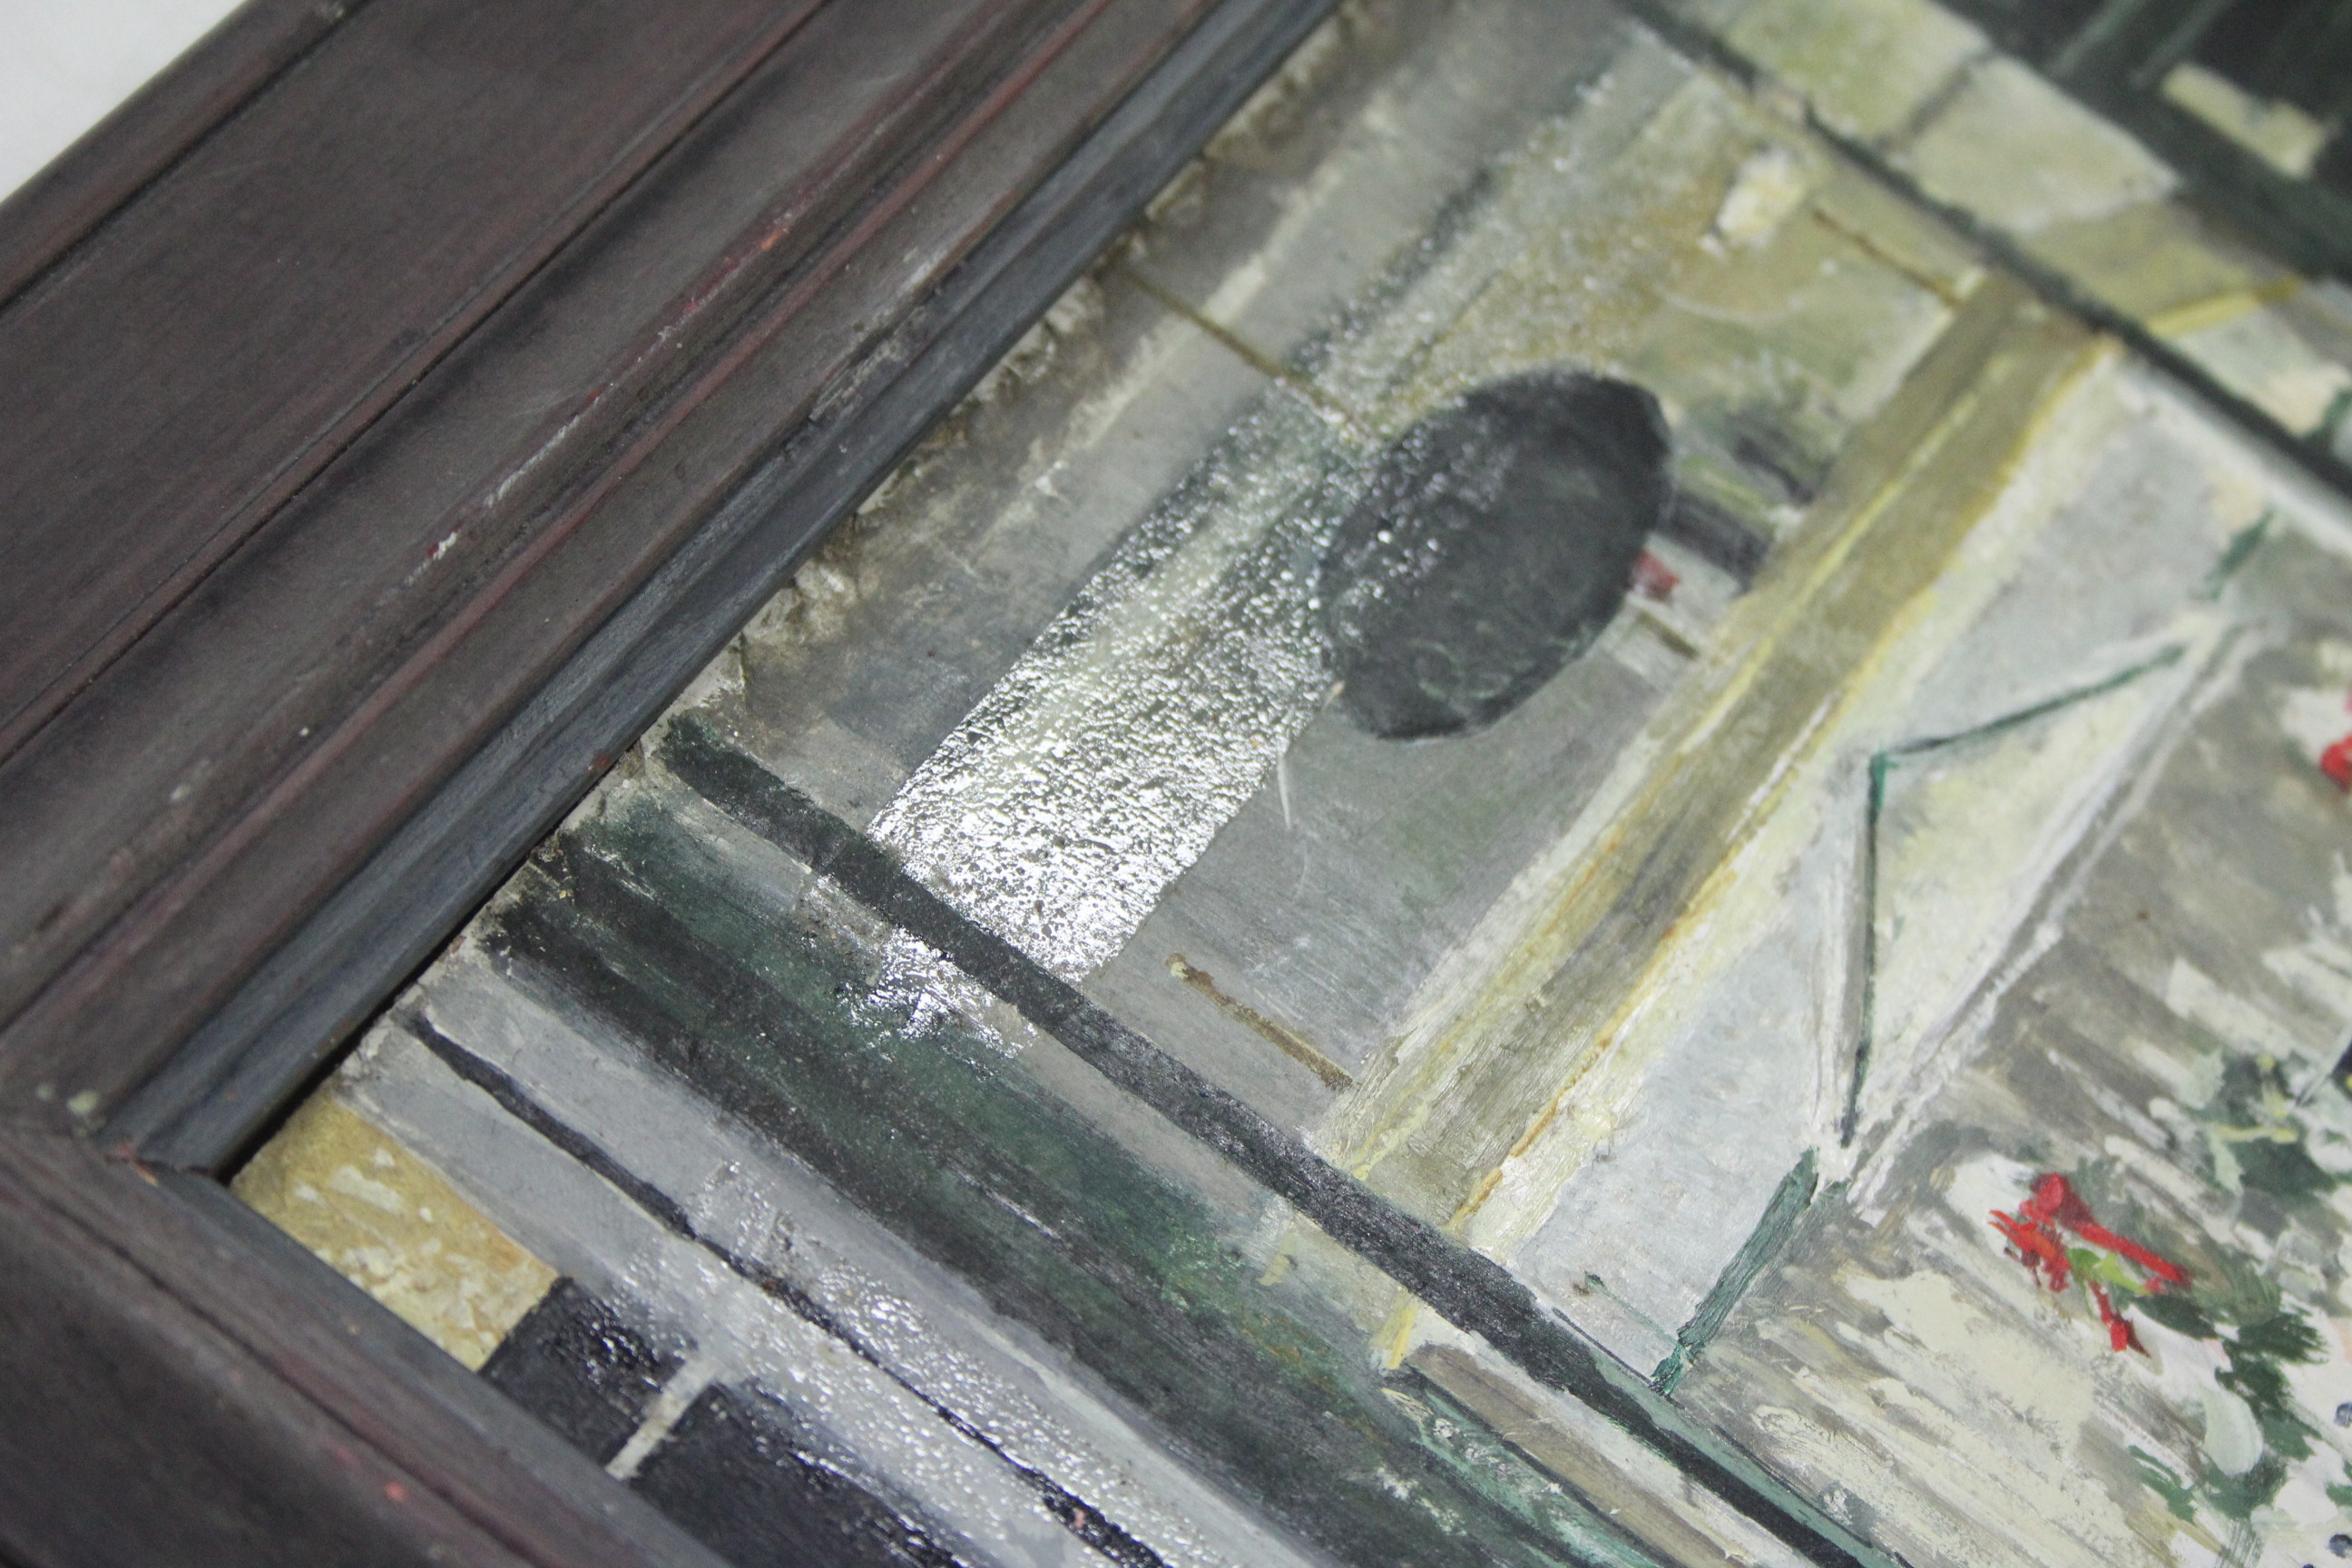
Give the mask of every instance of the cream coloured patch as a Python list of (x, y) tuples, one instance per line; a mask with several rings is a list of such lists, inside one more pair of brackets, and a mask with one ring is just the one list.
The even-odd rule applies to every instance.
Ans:
[(2269, 1010), (2228, 991), (2188, 960), (2176, 958), (2167, 979), (2166, 1005), (2182, 1018), (2200, 1026), (2228, 1044), (2252, 1054), (2290, 1061), (2328, 1057), (2328, 1042), (2305, 1038), (2280, 1022)]
[(1744, 7), (1727, 33), (1728, 41), (1807, 96), (1824, 122), (1844, 134), (1873, 142), (1899, 131), (1962, 68), (1989, 48), (1982, 34), (1930, 0), (1853, 0), (1833, 5), (1819, 0), (1757, 0)]
[(2352, 386), (2352, 373), (2311, 346), (2280, 310), (2266, 308), (2242, 311), (2220, 321), (2179, 333), (2173, 342), (2204, 368), (2296, 435), (2316, 432)]
[(2162, 95), (2294, 179), (2308, 178), (2333, 130), (2292, 103), (2255, 97), (2221, 74), (2193, 62), (2179, 64), (2166, 75), (2161, 86)]
[(1769, 240), (1804, 204), (1812, 187), (1807, 166), (1788, 148), (1775, 145), (1757, 153), (1744, 162), (1717, 211), (1707, 242), (1753, 249)]
[(522, 1248), (463, 1198), (450, 1184), (331, 1090), (313, 1097), (236, 1177), (232, 1190), (246, 1202), (470, 1369), (478, 1369), (518, 1321), (538, 1302), (554, 1280), (554, 1270)]
[(2019, 63), (1997, 57), (1973, 67), (1964, 85), (1897, 157), (1933, 197), (1959, 205), (2015, 234), (2032, 235), (2061, 222), (2098, 219), (2170, 195), (2178, 177), (2137, 142)]

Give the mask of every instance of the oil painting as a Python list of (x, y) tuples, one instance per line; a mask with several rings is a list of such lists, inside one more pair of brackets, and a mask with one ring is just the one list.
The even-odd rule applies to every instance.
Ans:
[(733, 1562), (1021, 1565), (2318, 1564), (2352, 1549), (2352, 293), (2320, 261), (2351, 198), (2352, 13), (2340, 5), (1851, 0), (1349, 0), (842, 527), (243, 1167), (236, 1194)]

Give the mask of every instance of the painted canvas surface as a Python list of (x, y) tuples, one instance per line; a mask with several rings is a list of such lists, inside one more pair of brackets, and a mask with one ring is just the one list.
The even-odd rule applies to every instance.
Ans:
[(1935, 6), (1925, 0), (1361, 0), (1340, 10), (737, 640), (240, 1173), (239, 1194), (737, 1563), (2307, 1564), (2352, 1553), (2352, 295), (2326, 274), (2345, 193), (2343, 5)]

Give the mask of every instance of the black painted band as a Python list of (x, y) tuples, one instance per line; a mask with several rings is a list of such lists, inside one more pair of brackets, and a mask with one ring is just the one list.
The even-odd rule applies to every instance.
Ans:
[(684, 1206), (630, 1171), (598, 1143), (544, 1108), (512, 1077), (449, 1037), (420, 1013), (402, 1016), (402, 1026), (460, 1079), (481, 1090), (509, 1115), (611, 1185), (664, 1228), (699, 1247), (732, 1272), (836, 1341), (894, 1382), (959, 1434), (994, 1455), (1034, 1493), (1042, 1509), (1118, 1568), (1168, 1568), (1165, 1559), (1052, 1477), (1006, 1453), (1001, 1442), (897, 1371), (850, 1328), (795, 1284), (698, 1230)]
[(1813, 1563), (1891, 1568), (1895, 1560), (1840, 1526), (1731, 1444), (1686, 1417), (1635, 1374), (1538, 1302), (1506, 1268), (1397, 1207), (1106, 1011), (1003, 938), (964, 916), (908, 872), (880, 846), (719, 737), (698, 713), (673, 721), (657, 748), (661, 763), (740, 825), (796, 857), (866, 908), (940, 954), (1125, 1090), (1275, 1193), (1328, 1236), (1389, 1276), (1457, 1328), (1478, 1335), (1535, 1380), (1593, 1407)]

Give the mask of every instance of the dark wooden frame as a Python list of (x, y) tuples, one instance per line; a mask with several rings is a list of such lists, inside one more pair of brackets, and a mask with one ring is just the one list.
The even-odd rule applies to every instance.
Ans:
[(229, 1196), (216, 1180), (921, 433), (992, 363), (1327, 11), (1331, 0), (255, 0), (0, 210), (0, 461), (12, 482), (0, 602), (16, 628), (0, 653), (0, 1555), (29, 1563), (710, 1563), (709, 1553)]

